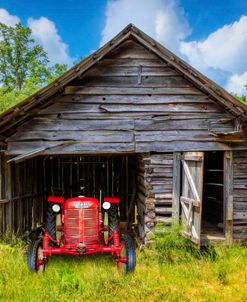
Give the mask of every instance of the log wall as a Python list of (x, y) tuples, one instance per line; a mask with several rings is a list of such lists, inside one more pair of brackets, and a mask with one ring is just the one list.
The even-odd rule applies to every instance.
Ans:
[(8, 138), (8, 154), (14, 155), (30, 152), (41, 147), (45, 149), (42, 154), (85, 154), (108, 153), (133, 153), (154, 152), (226, 150), (247, 148), (246, 138), (238, 137), (237, 142), (233, 144), (233, 137), (230, 143), (225, 136), (219, 138), (215, 133), (234, 131), (234, 117), (220, 105), (196, 88), (177, 71), (142, 46), (133, 41), (126, 42), (78, 79), (70, 83), (61, 94), (40, 107), (33, 116)]
[(172, 223), (172, 183), (173, 175), (172, 171), (173, 163), (173, 153), (165, 153), (163, 154), (149, 154), (141, 155), (138, 160), (137, 167), (137, 200), (136, 200), (138, 212), (138, 223), (139, 235), (142, 241), (146, 243), (152, 239), (155, 226), (158, 222)]
[(233, 238), (237, 240), (243, 241), (247, 241), (247, 151), (238, 152), (234, 151), (233, 154)]

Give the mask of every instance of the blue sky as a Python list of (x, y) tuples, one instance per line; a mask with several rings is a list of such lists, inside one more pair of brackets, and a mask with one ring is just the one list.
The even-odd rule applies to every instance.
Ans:
[(38, 1), (32, 0), (10, 0), (0, 1), (0, 21), (12, 26), (19, 21), (32, 28), (34, 37), (46, 50), (52, 62), (66, 63), (70, 65), (76, 60), (89, 54), (120, 31), (125, 26), (131, 22), (146, 32), (199, 70), (230, 91), (234, 91), (240, 94), (247, 94), (243, 84), (247, 82), (247, 0), (224, 1), (220, 0), (201, 1), (191, 0), (89, 0), (80, 1), (70, 0), (65, 1), (49, 0)]

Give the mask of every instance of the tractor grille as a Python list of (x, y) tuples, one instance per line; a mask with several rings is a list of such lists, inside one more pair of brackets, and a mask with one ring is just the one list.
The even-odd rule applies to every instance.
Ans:
[(65, 214), (64, 219), (64, 231), (65, 245), (77, 245), (82, 241), (85, 245), (98, 244), (99, 242), (99, 228), (98, 230), (99, 222), (99, 214), (97, 208), (91, 208), (89, 209), (66, 209), (64, 213)]

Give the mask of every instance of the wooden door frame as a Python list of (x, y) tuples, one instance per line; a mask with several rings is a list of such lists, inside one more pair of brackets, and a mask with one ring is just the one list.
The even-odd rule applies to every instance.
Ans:
[(180, 205), (181, 185), (181, 152), (174, 152), (173, 155), (173, 184), (172, 203), (172, 220), (173, 224), (176, 224), (180, 222), (179, 220), (180, 214)]
[(223, 170), (224, 176), (223, 197), (223, 213), (224, 231), (226, 240), (226, 244), (232, 244), (233, 238), (233, 152), (231, 151), (225, 151), (224, 154), (224, 172)]

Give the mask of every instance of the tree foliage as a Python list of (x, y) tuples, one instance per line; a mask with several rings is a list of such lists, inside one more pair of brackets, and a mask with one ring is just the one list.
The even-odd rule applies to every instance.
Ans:
[(56, 64), (51, 66), (47, 54), (41, 46), (35, 43), (35, 41), (31, 36), (32, 32), (30, 28), (22, 26), (20, 23), (13, 27), (0, 23), (0, 82), (2, 86), (0, 89), (0, 111), (3, 111), (19, 102), (26, 97), (29, 96), (39, 89), (57, 78), (67, 70), (67, 66), (64, 64)]
[(247, 97), (243, 95), (242, 96), (234, 95), (236, 98), (242, 102), (247, 105)]
[(40, 45), (33, 45), (35, 40), (31, 38), (31, 30), (22, 26), (20, 23), (15, 25), (15, 27), (10, 27), (0, 22), (0, 81), (10, 90), (14, 89), (17, 91), (21, 91), (23, 84), (28, 78), (35, 77), (40, 79), (40, 82), (45, 81), (47, 74), (47, 70), (46, 66), (49, 61), (47, 55)]

